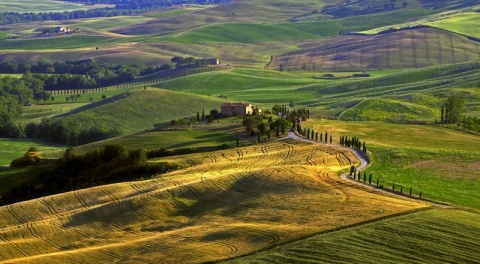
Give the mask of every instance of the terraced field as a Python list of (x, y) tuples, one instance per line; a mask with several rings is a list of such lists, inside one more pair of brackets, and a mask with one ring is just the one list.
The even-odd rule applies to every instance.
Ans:
[(320, 42), (314, 42), (303, 46), (300, 50), (287, 53), (279, 56), (275, 56), (268, 67), (272, 69), (279, 69), (281, 63), (285, 69), (300, 70), (304, 68), (308, 70), (324, 70), (331, 71), (362, 70), (388, 68), (418, 68), (437, 65), (474, 61), (480, 59), (480, 52), (479, 43), (460, 35), (436, 28), (420, 27), (421, 28), (404, 29), (381, 34), (366, 36), (351, 35), (339, 37)]
[(175, 263), (187, 261), (193, 263), (218, 260), (239, 256), (322, 232), (426, 208), (429, 204), (382, 196), (359, 189), (337, 177), (338, 172), (357, 162), (355, 156), (346, 150), (291, 140), (286, 140), (236, 149), (162, 159), (157, 161), (172, 161), (184, 164), (184, 169), (149, 180), (116, 184), (91, 188), (1, 207), (0, 232), (0, 261), (11, 263), (35, 263), (47, 261), (51, 263), (78, 262), (108, 262)]

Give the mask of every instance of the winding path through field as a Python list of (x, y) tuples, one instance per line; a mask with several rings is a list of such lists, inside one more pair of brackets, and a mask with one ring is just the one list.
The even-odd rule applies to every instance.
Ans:
[[(344, 147), (337, 145), (319, 142), (318, 142), (301, 137), (289, 130), (288, 135), (285, 139), (288, 138), (321, 145), (331, 146), (335, 146), (341, 149), (343, 149), (351, 152), (358, 158), (361, 163), (356, 169), (359, 170), (366, 168), (370, 163), (368, 159), (365, 154), (358, 150)], [(394, 195), (396, 196), (413, 200), (417, 200), (420, 198), (415, 198), (400, 194), (396, 192), (378, 188), (374, 186), (354, 180), (348, 177), (350, 175), (347, 173), (341, 175), (342, 179), (359, 186), (385, 194)], [(452, 206), (450, 205), (428, 201), (434, 206), (441, 208), (452, 208)]]

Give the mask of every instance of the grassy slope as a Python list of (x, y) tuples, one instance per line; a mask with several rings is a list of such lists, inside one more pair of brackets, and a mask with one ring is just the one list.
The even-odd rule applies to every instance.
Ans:
[[(427, 204), (382, 196), (357, 189), (333, 176), (339, 171), (349, 166), (347, 158), (355, 162), (351, 153), (294, 141), (281, 141), (258, 146), (161, 159), (185, 164), (185, 169), (167, 174), (152, 180), (109, 185), (87, 189), (1, 207), (0, 230), (6, 239), (2, 241), (1, 261), (13, 263), (32, 263), (37, 262), (62, 263), (66, 260), (84, 262), (110, 262), (119, 260), (137, 262), (187, 262), (196, 263), (234, 257), (327, 230), (427, 207)], [(325, 166), (319, 167), (309, 165), (321, 163)]]
[(379, 27), (364, 31), (361, 33), (370, 34), (375, 34), (382, 31), (386, 30), (390, 28), (402, 28), (414, 26), (419, 25), (427, 25), (440, 28), (461, 34), (476, 37), (480, 37), (479, 33), (474, 29), (479, 17), (478, 11), (480, 7), (476, 6), (461, 9), (434, 14), (428, 16), (414, 21), (413, 22), (401, 23), (387, 27)]
[(392, 124), (377, 122), (348, 122), (320, 120), (306, 122), (303, 127), (312, 127), (315, 131), (332, 133), (337, 142), (340, 135), (356, 136), (365, 141), (372, 156), (372, 165), (366, 170), (367, 174), (371, 172), (375, 181), (378, 177), (381, 184), (390, 189), (395, 181), (397, 189), (401, 186), (408, 188), (413, 187), (415, 194), (422, 191), (424, 197), (456, 205), (479, 208), (480, 198), (477, 191), (480, 186), (480, 177), (478, 163), (480, 156), (480, 137), (439, 127), (427, 126)]
[[(231, 71), (210, 73), (203, 75), (195, 75), (177, 79), (156, 85), (165, 89), (216, 96), (222, 96), (232, 101), (247, 101), (271, 105), (275, 103), (288, 104), (291, 99), (296, 103), (297, 107), (304, 106), (315, 108), (325, 116), (339, 115), (348, 120), (354, 119), (387, 120), (406, 120), (417, 119), (432, 122), (439, 117), (439, 108), (442, 98), (455, 91), (460, 93), (467, 101), (467, 111), (474, 113), (479, 109), (475, 103), (480, 97), (480, 90), (474, 86), (479, 80), (479, 70), (461, 70), (462, 65), (456, 65), (410, 70), (386, 70), (369, 72), (373, 77), (361, 79), (320, 80), (311, 78), (319, 74), (310, 72), (294, 73), (265, 70), (236, 69)], [(355, 72), (345, 73), (334, 72), (335, 76), (350, 76)], [(466, 87), (461, 89), (455, 87)]]
[(31, 147), (36, 147), (39, 152), (41, 156), (48, 156), (48, 152), (64, 149), (64, 146), (56, 144), (47, 143), (39, 140), (31, 139), (10, 139), (0, 138), (0, 166), (5, 165), (9, 165), (12, 160), (23, 156), (27, 150)]
[(85, 127), (90, 127), (99, 124), (107, 125), (113, 128), (119, 129), (125, 133), (130, 133), (152, 128), (155, 123), (167, 122), (173, 119), (195, 116), (197, 112), (203, 109), (208, 113), (212, 109), (219, 109), (222, 101), (215, 99), (206, 97), (155, 89), (149, 89), (136, 91), (111, 98), (110, 101), (100, 103), (93, 105), (88, 105), (85, 109), (79, 108), (75, 112), (63, 115), (73, 117)]
[(479, 224), (480, 216), (479, 212), (468, 212), (464, 211), (435, 209), (429, 211), (412, 214), (396, 218), (317, 236), (275, 248), (275, 250), (271, 250), (225, 263), (360, 263), (392, 263), (461, 262), (470, 263), (479, 262), (480, 260), (475, 248), (480, 247), (480, 228)]
[(305, 45), (299, 50), (276, 56), (269, 67), (277, 70), (282, 63), (285, 69), (300, 70), (303, 66), (310, 70), (327, 70), (334, 71), (380, 69), (387, 68), (418, 68), (445, 64), (458, 63), (478, 60), (480, 53), (477, 42), (460, 35), (439, 29), (426, 27), (427, 28), (405, 30), (370, 36), (344, 36), (321, 42), (315, 42)]
[(45, 0), (3, 0), (0, 4), (0, 12), (18, 12), (22, 13), (27, 12), (58, 12), (78, 10), (87, 9), (84, 5), (65, 2), (61, 1)]
[(94, 149), (99, 149), (108, 144), (119, 144), (129, 149), (154, 149), (165, 148), (169, 149), (182, 148), (187, 148), (210, 147), (217, 146), (223, 144), (227, 144), (231, 146), (235, 145), (235, 137), (232, 135), (220, 132), (212, 132), (201, 130), (176, 130), (174, 131), (167, 131), (147, 132), (120, 137), (92, 143), (75, 148), (75, 153), (84, 153)]

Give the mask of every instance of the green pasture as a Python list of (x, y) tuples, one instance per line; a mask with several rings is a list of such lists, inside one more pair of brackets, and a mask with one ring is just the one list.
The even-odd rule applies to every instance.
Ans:
[(23, 156), (27, 150), (31, 147), (36, 147), (40, 155), (43, 156), (50, 157), (50, 153), (56, 152), (56, 151), (64, 149), (64, 146), (57, 144), (48, 143), (40, 140), (32, 139), (14, 139), (0, 138), (0, 165), (9, 165), (12, 160)]
[(266, 103), (275, 102), (289, 102), (290, 98), (303, 99), (307, 99), (310, 95), (302, 95), (302, 97), (296, 97), (301, 94), (294, 93), (296, 88), (315, 83), (326, 82), (323, 80), (318, 80), (311, 77), (314, 75), (305, 76), (273, 71), (244, 69), (235, 69), (231, 71), (214, 72), (189, 76), (158, 84), (157, 87), (172, 90), (221, 97), (225, 100), (241, 100)]
[(450, 209), (433, 209), (365, 224), (354, 227), (317, 235), (301, 240), (233, 260), (225, 263), (370, 263), (473, 263), (480, 262), (480, 257), (476, 250), (480, 245), (480, 215), (478, 211), (472, 212)]
[[(312, 39), (317, 39), (328, 35), (328, 32), (323, 35), (318, 35), (288, 24), (275, 24), (277, 25), (261, 24), (233, 23), (226, 23), (224, 24), (220, 24), (202, 27), (187, 33), (171, 37), (165, 37), (164, 40), (182, 43), (215, 42), (230, 42), (249, 43), (262, 42), (285, 41), (303, 40)], [(332, 32), (339, 29), (333, 26), (331, 31), (325, 27), (322, 31)]]
[(72, 3), (64, 1), (46, 0), (2, 0), (0, 3), (0, 12), (17, 12), (21, 13), (38, 12), (58, 12), (80, 10), (86, 10), (87, 8), (85, 5)]
[(445, 19), (439, 20), (427, 24), (435, 27), (441, 28), (457, 33), (469, 36), (480, 38), (480, 32), (476, 28), (480, 19), (480, 12), (468, 12), (464, 13), (460, 13)]
[(56, 115), (67, 113), (75, 109), (87, 105), (84, 103), (61, 103), (49, 104), (49, 101), (46, 105), (42, 104), (36, 105), (34, 104), (30, 106), (24, 106), (22, 109), (22, 113), (20, 118), (17, 122), (24, 124), (31, 122), (39, 122), (43, 118), (50, 118)]
[(338, 143), (340, 136), (358, 137), (361, 141), (365, 141), (373, 163), (364, 171), (368, 174), (373, 173), (373, 182), (378, 178), (384, 187), (391, 189), (394, 182), (397, 186), (397, 191), (402, 186), (405, 193), (412, 186), (415, 196), (421, 191), (424, 198), (461, 206), (480, 208), (480, 196), (477, 191), (480, 187), (480, 170), (477, 163), (480, 158), (480, 137), (478, 136), (438, 126), (397, 124), (380, 122), (347, 122), (318, 119), (301, 124), (305, 128), (309, 127), (320, 133), (327, 132), (334, 136), (334, 142)]
[(367, 99), (346, 110), (339, 115), (340, 119), (353, 120), (357, 118), (364, 120), (386, 120), (395, 121), (395, 119), (407, 121), (416, 121), (425, 120), (430, 122), (440, 115), (439, 109), (436, 109), (411, 103), (403, 102), (395, 100), (377, 99)]
[(156, 19), (169, 17), (192, 12), (202, 10), (204, 9), (214, 7), (211, 5), (189, 5), (188, 7), (184, 8), (178, 8), (166, 10), (150, 12), (142, 15), (143, 16), (151, 18), (156, 18)]
[(84, 145), (74, 148), (75, 153), (85, 153), (94, 149), (100, 149), (109, 144), (119, 144), (129, 149), (157, 149), (164, 148), (171, 149), (188, 148), (213, 147), (225, 144), (232, 146), (236, 145), (236, 138), (231, 134), (226, 133), (222, 131), (216, 131), (198, 130), (189, 128), (183, 129), (181, 128), (176, 130), (145, 132), (105, 140)]
[(65, 25), (71, 28), (77, 28), (91, 30), (106, 30), (143, 23), (151, 20), (152, 18), (141, 16), (119, 16), (115, 17), (110, 17), (94, 18), (78, 20), (74, 20), (73, 22), (67, 22)]
[(67, 36), (44, 38), (26, 39), (20, 39), (12, 40), (6, 39), (0, 40), (1, 50), (40, 50), (63, 49), (69, 49), (88, 48), (95, 49), (96, 46), (106, 45), (110, 45), (116, 43), (128, 41), (133, 41), (132, 38), (125, 39), (101, 36), (92, 36), (86, 35), (79, 34), (75, 35)]
[(362, 31), (362, 33), (369, 34), (375, 34), (379, 32), (387, 30), (390, 28), (394, 28), (398, 29), (420, 25), (426, 25), (443, 29), (460, 34), (480, 38), (480, 33), (476, 29), (480, 15), (478, 12), (479, 8), (477, 7), (470, 7), (467, 8), (433, 14), (427, 16), (423, 18), (403, 23), (397, 22), (396, 25), (373, 27), (368, 30)]
[(208, 112), (213, 109), (219, 109), (222, 101), (218, 99), (184, 93), (180, 93), (156, 89), (148, 89), (135, 91), (116, 96), (101, 102), (93, 103), (82, 108), (78, 108), (73, 112), (62, 115), (57, 117), (72, 117), (85, 127), (90, 127), (98, 125), (107, 125), (112, 128), (118, 129), (127, 134), (153, 128), (154, 124), (159, 123), (168, 122), (173, 119), (196, 116), (197, 112), (204, 110)]

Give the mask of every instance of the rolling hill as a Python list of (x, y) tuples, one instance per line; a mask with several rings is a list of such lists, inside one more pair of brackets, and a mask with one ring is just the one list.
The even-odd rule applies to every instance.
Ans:
[(286, 69), (299, 70), (304, 69), (322, 71), (344, 71), (380, 69), (389, 68), (419, 68), (428, 66), (466, 62), (480, 59), (480, 53), (479, 42), (472, 40), (467, 37), (441, 29), (423, 26), (409, 28), (398, 30), (391, 30), (374, 35), (355, 35), (343, 36), (323, 41), (305, 44), (297, 51), (290, 52), (274, 57), (268, 68), (273, 69), (279, 69), (281, 64)]
[(201, 96), (156, 89), (143, 89), (122, 94), (103, 101), (78, 108), (72, 111), (56, 117), (73, 117), (83, 128), (93, 127), (97, 125), (107, 125), (111, 128), (118, 129), (124, 133), (131, 133), (153, 128), (153, 124), (168, 122), (173, 119), (189, 117), (193, 117), (204, 109), (206, 113), (213, 109), (219, 109), (223, 100)]
[(85, 189), (1, 207), (0, 234), (0, 261), (12, 263), (36, 263), (46, 261), (50, 263), (62, 263), (66, 261), (85, 262), (132, 262), (153, 263), (157, 262), (176, 263), (187, 260), (191, 263), (219, 260), (244, 255), (318, 233), (342, 228), (368, 221), (373, 221), (429, 207), (426, 203), (383, 196), (356, 188), (349, 183), (337, 178), (338, 171), (356, 163), (356, 159), (349, 151), (297, 141), (287, 140), (243, 148), (175, 157), (159, 160), (185, 164), (185, 169), (163, 175), (151, 180), (123, 183)]

